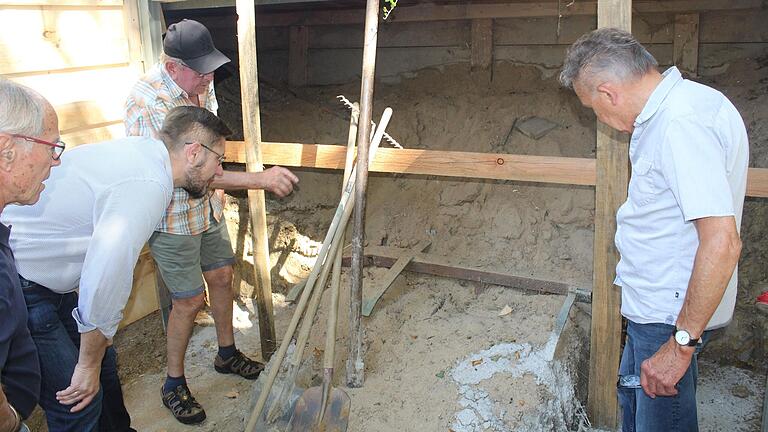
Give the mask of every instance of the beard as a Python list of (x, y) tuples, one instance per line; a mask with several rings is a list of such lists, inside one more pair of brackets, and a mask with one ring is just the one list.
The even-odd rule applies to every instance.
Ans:
[(203, 179), (200, 175), (198, 170), (194, 170), (186, 173), (186, 184), (183, 188), (191, 197), (197, 199), (202, 198), (209, 192), (210, 179)]

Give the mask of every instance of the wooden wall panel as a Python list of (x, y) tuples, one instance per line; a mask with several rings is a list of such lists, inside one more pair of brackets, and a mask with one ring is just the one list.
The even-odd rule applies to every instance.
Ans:
[[(123, 108), (127, 94), (139, 76), (136, 70), (128, 65), (121, 67), (19, 77), (13, 79), (36, 90), (51, 102), (59, 115), (60, 128), (66, 143), (74, 145), (124, 136), (124, 129), (121, 124)], [(97, 130), (88, 133), (89, 126)]]
[(66, 9), (44, 6), (36, 8), (17, 8), (0, 6), (0, 55), (0, 74), (15, 74), (41, 71), (45, 72), (68, 68), (123, 63), (130, 62), (122, 9)]

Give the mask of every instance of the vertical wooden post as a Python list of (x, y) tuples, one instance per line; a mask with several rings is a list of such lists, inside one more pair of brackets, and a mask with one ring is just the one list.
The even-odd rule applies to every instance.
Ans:
[(493, 19), (473, 19), (471, 22), (471, 66), (473, 70), (477, 68), (486, 70), (491, 65), (493, 56)]
[(288, 67), (288, 82), (290, 87), (300, 87), (307, 85), (308, 73), (308, 60), (309, 38), (309, 27), (305, 26), (291, 26), (289, 32)]
[(363, 338), (363, 332), (361, 319), (362, 311), (362, 291), (363, 251), (365, 223), (365, 204), (368, 170), (368, 155), (371, 139), (371, 125), (377, 43), (379, 0), (367, 0), (362, 69), (359, 125), (357, 137), (358, 148), (357, 161), (357, 173), (355, 184), (354, 223), (353, 227), (352, 250), (350, 304), (350, 343), (346, 371), (347, 385), (352, 388), (361, 387), (364, 381)]
[[(618, 256), (614, 243), (616, 224), (615, 214), (619, 206), (626, 200), (628, 181), (628, 137), (599, 122), (597, 126), (597, 178), (596, 187), (593, 286), (591, 335), (590, 344), (590, 368), (588, 398), (588, 414), (594, 426), (611, 429), (616, 427), (618, 405), (616, 387), (621, 340), (620, 290), (613, 284)], [(598, 0), (598, 27), (615, 27), (631, 32), (631, 0)]]
[[(238, 16), (238, 40), (244, 139), (245, 140), (247, 172), (257, 172), (263, 170), (261, 150), (260, 110), (259, 105), (255, 15), (255, 8), (253, 0), (237, 0), (236, 9)], [(262, 355), (266, 361), (275, 353), (276, 339), (273, 312), (271, 277), (269, 269), (269, 251), (266, 225), (265, 198), (263, 190), (248, 190), (249, 209), (251, 218), (255, 280), (254, 292), (257, 303)]]
[(691, 14), (675, 14), (674, 25), (673, 63), (679, 68), (681, 72), (690, 76), (696, 76), (698, 67), (699, 24), (699, 13), (693, 13)]

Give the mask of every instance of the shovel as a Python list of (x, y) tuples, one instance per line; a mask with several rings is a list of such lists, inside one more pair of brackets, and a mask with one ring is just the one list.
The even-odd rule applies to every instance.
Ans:
[[(350, 408), (350, 397), (340, 389), (330, 389), (333, 375), (335, 344), (335, 335), (338, 312), (341, 265), (342, 252), (339, 248), (334, 258), (331, 285), (331, 295), (329, 305), (329, 313), (326, 334), (326, 343), (324, 361), (323, 386), (308, 388), (297, 401), (289, 425), (289, 431), (310, 431), (315, 424), (320, 431), (346, 431), (348, 423)], [(356, 102), (352, 109), (352, 114), (345, 167), (344, 183), (349, 180), (353, 159), (353, 152), (356, 135), (358, 106)]]
[(335, 270), (340, 268), (340, 261), (336, 260), (335, 264), (339, 264), (334, 269), (334, 276), (332, 280), (331, 293), (327, 326), (322, 387), (311, 387), (305, 391), (296, 403), (289, 425), (288, 430), (292, 432), (320, 431), (325, 432), (343, 432), (347, 430), (351, 404), (349, 396), (341, 389), (332, 387), (332, 381), (334, 369), (335, 340), (337, 319), (339, 304), (339, 294), (340, 278)]

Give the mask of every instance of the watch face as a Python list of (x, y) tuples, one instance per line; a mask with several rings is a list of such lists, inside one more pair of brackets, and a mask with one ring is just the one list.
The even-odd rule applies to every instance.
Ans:
[(683, 330), (678, 330), (675, 334), (675, 338), (676, 342), (680, 345), (687, 346), (689, 343), (691, 338), (687, 331)]

